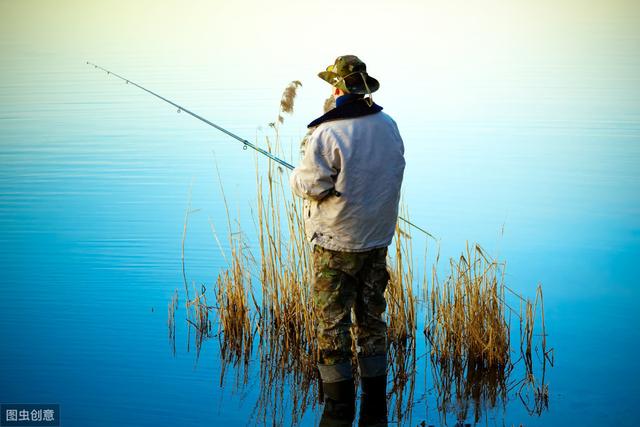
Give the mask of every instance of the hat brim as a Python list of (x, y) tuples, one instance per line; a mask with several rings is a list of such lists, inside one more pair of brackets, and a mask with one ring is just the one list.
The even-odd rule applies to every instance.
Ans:
[(343, 79), (335, 72), (327, 70), (318, 73), (318, 76), (333, 86), (338, 88), (347, 93), (358, 94), (365, 94), (372, 93), (378, 90), (380, 86), (378, 80), (370, 76), (365, 72), (361, 73), (364, 75), (364, 81), (361, 77), (359, 73), (347, 77)]

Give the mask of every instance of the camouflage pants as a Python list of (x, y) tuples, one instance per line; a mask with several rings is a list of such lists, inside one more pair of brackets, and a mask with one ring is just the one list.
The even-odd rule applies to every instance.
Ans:
[[(313, 295), (318, 320), (317, 331), (318, 344), (320, 352), (320, 365), (343, 365), (342, 374), (331, 375), (333, 380), (350, 376), (350, 372), (345, 372), (351, 367), (352, 349), (352, 340), (351, 331), (353, 310), (355, 322), (353, 326), (356, 343), (356, 348), (362, 374), (363, 366), (374, 364), (378, 372), (384, 371), (386, 364), (386, 324), (382, 317), (386, 307), (384, 293), (390, 277), (386, 267), (387, 247), (363, 252), (338, 252), (315, 246), (313, 255), (314, 263), (314, 272)], [(321, 376), (325, 377), (321, 368)]]

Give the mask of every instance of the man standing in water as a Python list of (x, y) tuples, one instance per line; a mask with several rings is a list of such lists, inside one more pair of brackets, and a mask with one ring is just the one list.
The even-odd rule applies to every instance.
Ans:
[(361, 425), (386, 424), (386, 324), (382, 316), (386, 308), (384, 292), (389, 280), (386, 264), (387, 248), (393, 237), (397, 219), (401, 185), (405, 165), (403, 144), (396, 123), (373, 102), (371, 94), (379, 88), (379, 82), (367, 74), (365, 63), (351, 54), (339, 58), (318, 76), (332, 85), (337, 106), (309, 124), (314, 129), (308, 141), (302, 162), (291, 174), (290, 183), (294, 193), (305, 199), (304, 215), (306, 236), (313, 245), (314, 278), (313, 293), (318, 322), (317, 335), (320, 358), (318, 366), (325, 396), (325, 405), (321, 425), (351, 424), (355, 416), (355, 393), (352, 372), (352, 310), (354, 315), (357, 357), (362, 389), (362, 397), (359, 420)]

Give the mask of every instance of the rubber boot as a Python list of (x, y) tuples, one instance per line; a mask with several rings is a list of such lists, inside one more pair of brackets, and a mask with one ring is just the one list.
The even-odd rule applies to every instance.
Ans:
[(343, 426), (352, 426), (355, 416), (355, 398), (354, 379), (344, 381), (327, 383), (323, 382), (322, 386), (324, 395), (324, 408), (320, 422), (320, 427)]
[(372, 427), (387, 426), (387, 412), (386, 389), (386, 375), (382, 376), (361, 378), (361, 400), (358, 427)]

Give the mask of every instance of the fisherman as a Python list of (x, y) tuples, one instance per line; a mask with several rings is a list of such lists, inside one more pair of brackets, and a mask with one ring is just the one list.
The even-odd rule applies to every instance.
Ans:
[(290, 184), (294, 193), (304, 199), (305, 232), (313, 247), (314, 280), (313, 285), (313, 298), (318, 321), (317, 334), (319, 353), (319, 370), (325, 401), (321, 425), (351, 425), (355, 417), (355, 390), (352, 366), (352, 311), (358, 365), (362, 395), (359, 420), (360, 425), (386, 425), (387, 413), (386, 407), (387, 333), (383, 314), (386, 308), (384, 292), (390, 278), (386, 265), (387, 249), (394, 235), (405, 163), (403, 142), (394, 119), (381, 111), (382, 107), (373, 102), (372, 95), (379, 87), (379, 82), (367, 73), (365, 63), (352, 54), (338, 57), (319, 77), (332, 85), (337, 106), (307, 125), (314, 130), (308, 140), (301, 163), (291, 174)]

